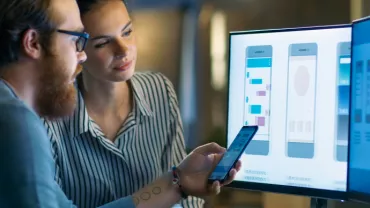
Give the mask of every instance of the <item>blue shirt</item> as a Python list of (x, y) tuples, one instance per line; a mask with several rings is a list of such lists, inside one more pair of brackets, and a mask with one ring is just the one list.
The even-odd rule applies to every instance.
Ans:
[[(67, 198), (54, 179), (55, 171), (55, 164), (51, 152), (51, 146), (45, 129), (42, 122), (36, 113), (17, 97), (10, 87), (2, 81), (0, 81), (0, 162), (0, 207), (19, 208), (28, 207), (26, 208), (40, 207), (44, 208), (75, 207)], [(135, 207), (131, 197), (126, 197), (105, 205), (104, 207), (109, 208), (124, 207), (131, 208)]]

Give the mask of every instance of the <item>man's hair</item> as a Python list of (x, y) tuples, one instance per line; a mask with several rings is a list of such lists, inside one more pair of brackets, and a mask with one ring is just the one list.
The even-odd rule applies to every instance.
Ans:
[[(105, 3), (113, 0), (77, 0), (77, 3), (80, 11), (80, 15), (82, 16), (88, 12), (91, 11), (93, 7), (101, 3)], [(127, 8), (127, 0), (119, 0), (122, 1), (125, 5)]]
[(22, 40), (26, 31), (29, 29), (34, 29), (39, 33), (40, 43), (46, 53), (50, 53), (50, 41), (52, 33), (55, 28), (51, 21), (49, 9), (51, 0), (0, 0), (0, 68), (12, 63), (18, 61), (22, 51)]

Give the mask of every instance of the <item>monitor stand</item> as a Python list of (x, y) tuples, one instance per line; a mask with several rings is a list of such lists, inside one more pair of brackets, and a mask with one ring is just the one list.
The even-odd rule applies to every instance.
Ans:
[(325, 199), (316, 198), (312, 198), (311, 201), (312, 202), (314, 202), (310, 204), (314, 205), (311, 207), (316, 208), (325, 208), (329, 207), (327, 205), (327, 200)]

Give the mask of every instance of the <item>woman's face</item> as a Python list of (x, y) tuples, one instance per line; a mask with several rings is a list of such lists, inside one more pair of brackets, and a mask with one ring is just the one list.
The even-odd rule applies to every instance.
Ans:
[(122, 0), (111, 0), (93, 6), (91, 10), (82, 16), (82, 20), (86, 31), (90, 34), (90, 38), (87, 44), (85, 51), (87, 55), (87, 60), (84, 64), (84, 72), (89, 74), (95, 78), (100, 80), (117, 82), (121, 81), (125, 81), (131, 78), (134, 72), (136, 61), (137, 51), (132, 23), (125, 5)]

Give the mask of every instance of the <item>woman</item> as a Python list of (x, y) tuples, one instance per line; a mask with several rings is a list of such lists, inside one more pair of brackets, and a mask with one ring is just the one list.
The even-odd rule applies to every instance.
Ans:
[[(114, 200), (131, 194), (153, 181), (182, 160), (186, 154), (184, 142), (182, 125), (176, 95), (172, 85), (168, 79), (159, 73), (134, 73), (137, 53), (133, 26), (125, 4), (122, 0), (78, 0), (82, 19), (86, 32), (91, 35), (85, 49), (88, 59), (83, 65), (84, 69), (81, 76), (77, 80), (77, 86), (79, 94), (78, 105), (73, 116), (62, 121), (45, 121), (52, 144), (54, 158), (56, 162), (56, 180), (70, 199), (79, 207), (96, 207)], [(190, 197), (181, 201), (182, 207), (202, 207), (204, 202), (198, 198)]]

